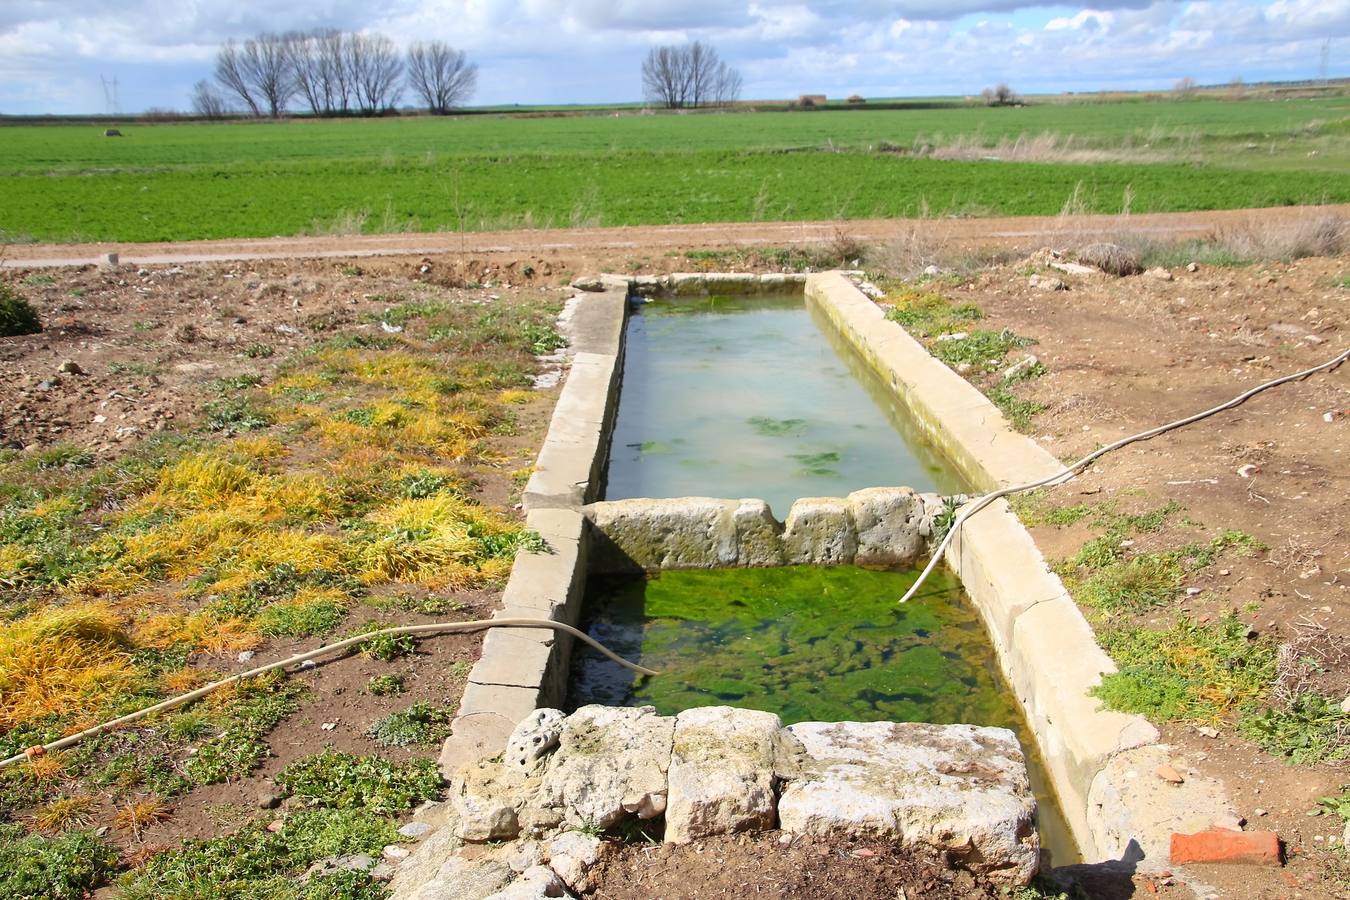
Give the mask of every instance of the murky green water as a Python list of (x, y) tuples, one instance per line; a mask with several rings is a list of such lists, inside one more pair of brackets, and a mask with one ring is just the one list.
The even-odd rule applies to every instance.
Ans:
[(765, 499), (781, 519), (798, 496), (841, 496), (863, 487), (905, 485), (921, 490), (963, 491), (965, 486), (907, 420), (893, 394), (800, 296), (683, 298), (646, 303), (635, 309), (628, 323), (623, 379), (606, 484), (605, 498), (704, 496)]
[[(589, 584), (584, 615), (589, 633), (615, 652), (662, 672), (659, 677), (639, 678), (582, 646), (574, 655), (569, 704), (651, 705), (667, 716), (695, 706), (727, 705), (775, 712), (788, 724), (801, 721), (908, 721), (1002, 726), (1017, 732), (1025, 749), (1036, 747), (1000, 672), (982, 624), (950, 572), (937, 571), (917, 598), (902, 607), (896, 602), (916, 577), (913, 571), (880, 571), (851, 567), (796, 567), (665, 572), (647, 577), (594, 577)], [(1075, 852), (1034, 752), (1029, 754), (1034, 789), (1041, 800), (1041, 837), (1059, 863), (1073, 861)]]

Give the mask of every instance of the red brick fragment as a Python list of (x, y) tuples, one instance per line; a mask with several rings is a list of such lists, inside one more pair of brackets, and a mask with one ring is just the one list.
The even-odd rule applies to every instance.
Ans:
[(1195, 863), (1214, 863), (1281, 866), (1279, 839), (1275, 832), (1237, 832), (1220, 829), (1212, 829), (1194, 834), (1173, 833), (1171, 837), (1171, 864), (1176, 865)]

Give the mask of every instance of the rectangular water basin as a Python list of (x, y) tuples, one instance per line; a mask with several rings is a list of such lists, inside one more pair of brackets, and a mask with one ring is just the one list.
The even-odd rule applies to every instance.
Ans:
[(1076, 861), (1077, 854), (1022, 715), (1001, 674), (983, 625), (952, 574), (939, 569), (916, 598), (904, 606), (896, 602), (916, 577), (913, 571), (881, 571), (850, 566), (828, 567), (791, 566), (778, 568), (671, 571), (645, 576), (593, 576), (589, 583), (582, 617), (590, 634), (615, 652), (662, 672), (659, 676), (642, 679), (580, 644), (572, 662), (568, 709), (587, 704), (650, 705), (666, 716), (696, 706), (725, 705), (776, 712), (786, 724), (804, 721), (900, 721), (997, 726), (1013, 730), (1022, 742), (1038, 803), (1042, 842), (1059, 864)]
[(808, 496), (843, 496), (853, 490), (880, 485), (907, 485), (919, 491), (962, 492), (967, 486), (905, 416), (898, 399), (801, 295), (660, 299), (636, 304), (627, 323), (624, 368), (604, 494), (606, 499), (693, 497), (764, 498), (781, 518), (795, 499)]

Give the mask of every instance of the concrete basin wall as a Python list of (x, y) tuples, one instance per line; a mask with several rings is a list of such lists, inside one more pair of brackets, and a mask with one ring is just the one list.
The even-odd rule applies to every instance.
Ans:
[[(1004, 670), (1037, 740), (1074, 837), (1088, 862), (1119, 858), (1133, 836), (1120, 834), (1134, 818), (1130, 811), (1100, 801), (1103, 774), (1114, 757), (1158, 741), (1158, 732), (1144, 717), (1107, 711), (1088, 692), (1117, 667), (1097, 644), (1088, 623), (1027, 532), (1001, 499), (967, 522), (944, 556), (980, 612)], [(1059, 472), (1063, 467), (1047, 452), (1015, 430), (983, 394), (936, 359), (840, 273), (809, 275), (805, 294), (893, 389), (928, 436), (960, 469), (969, 482), (984, 491), (1024, 483)]]

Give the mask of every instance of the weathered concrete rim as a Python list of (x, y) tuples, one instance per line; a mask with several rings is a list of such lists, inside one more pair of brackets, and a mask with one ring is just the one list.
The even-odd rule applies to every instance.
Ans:
[[(967, 522), (945, 553), (945, 561), (957, 574), (983, 618), (1002, 667), (1038, 743), (1069, 826), (1086, 860), (1093, 862), (1110, 860), (1121, 845), (1120, 820), (1139, 828), (1137, 846), (1158, 846), (1157, 835), (1146, 834), (1149, 811), (1132, 809), (1127, 796), (1111, 811), (1098, 801), (1111, 759), (1141, 747), (1158, 744), (1159, 731), (1143, 717), (1107, 711), (1088, 692), (1117, 667), (1099, 646), (1085, 618), (1007, 503), (1000, 500)], [(1015, 431), (989, 399), (935, 358), (839, 272), (808, 276), (805, 295), (890, 385), (931, 440), (955, 462), (970, 483), (984, 490), (1029, 482), (1063, 470), (1057, 460), (1027, 437)], [(1197, 801), (1221, 802), (1221, 798), (1197, 797)], [(1158, 866), (1166, 860), (1147, 859)]]

